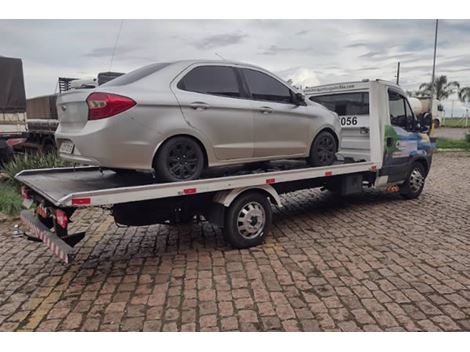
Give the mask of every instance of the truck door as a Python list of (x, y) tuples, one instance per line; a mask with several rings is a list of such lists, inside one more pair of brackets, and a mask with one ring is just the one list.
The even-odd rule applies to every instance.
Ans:
[(408, 174), (411, 164), (421, 155), (427, 156), (430, 151), (429, 137), (418, 132), (416, 128), (416, 121), (408, 100), (399, 92), (389, 89), (388, 94), (390, 122), (385, 127), (385, 138), (384, 161), (382, 175), (388, 175), (388, 182), (397, 182), (404, 181)]

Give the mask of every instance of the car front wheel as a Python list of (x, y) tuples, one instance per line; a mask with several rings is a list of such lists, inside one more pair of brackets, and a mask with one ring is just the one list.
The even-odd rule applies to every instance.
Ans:
[(199, 144), (191, 138), (182, 136), (183, 137), (174, 137), (163, 144), (154, 162), (154, 166), (157, 178), (160, 182), (173, 182), (193, 180), (199, 178), (204, 168), (204, 154)]

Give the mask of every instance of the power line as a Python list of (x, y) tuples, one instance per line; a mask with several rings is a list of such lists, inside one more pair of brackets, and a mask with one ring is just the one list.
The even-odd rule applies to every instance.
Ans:
[(118, 32), (116, 38), (114, 46), (110, 63), (109, 70), (110, 71), (111, 71), (117, 47), (119, 40), (123, 25), (124, 19), (121, 19)]

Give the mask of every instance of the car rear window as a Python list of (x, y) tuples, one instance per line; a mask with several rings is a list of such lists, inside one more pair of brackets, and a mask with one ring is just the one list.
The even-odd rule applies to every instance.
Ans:
[(369, 114), (369, 93), (365, 92), (359, 92), (355, 93), (348, 93), (332, 94), (320, 96), (314, 96), (310, 97), (311, 101), (318, 103), (322, 105), (328, 109), (335, 112), (339, 115), (365, 115)]
[(130, 72), (126, 74), (116, 78), (112, 80), (107, 83), (103, 84), (103, 86), (122, 86), (130, 84), (135, 82), (156, 72), (164, 68), (171, 63), (157, 63), (155, 64), (151, 64)]
[(200, 66), (195, 68), (185, 75), (178, 83), (178, 88), (183, 90), (200, 93), (230, 97), (240, 97), (241, 95), (238, 79), (235, 71), (233, 67), (225, 66)]

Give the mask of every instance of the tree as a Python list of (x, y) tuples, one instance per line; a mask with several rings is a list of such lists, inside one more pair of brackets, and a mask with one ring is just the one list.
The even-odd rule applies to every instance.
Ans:
[(464, 87), (460, 89), (458, 93), (459, 99), (461, 102), (466, 103), (470, 103), (470, 87)]
[[(439, 100), (443, 100), (447, 99), (450, 95), (454, 93), (459, 89), (460, 85), (457, 81), (452, 81), (448, 82), (447, 76), (442, 75), (435, 78), (434, 85), (434, 91), (435, 97)], [(422, 83), (419, 87), (419, 96), (431, 96), (431, 83)]]

